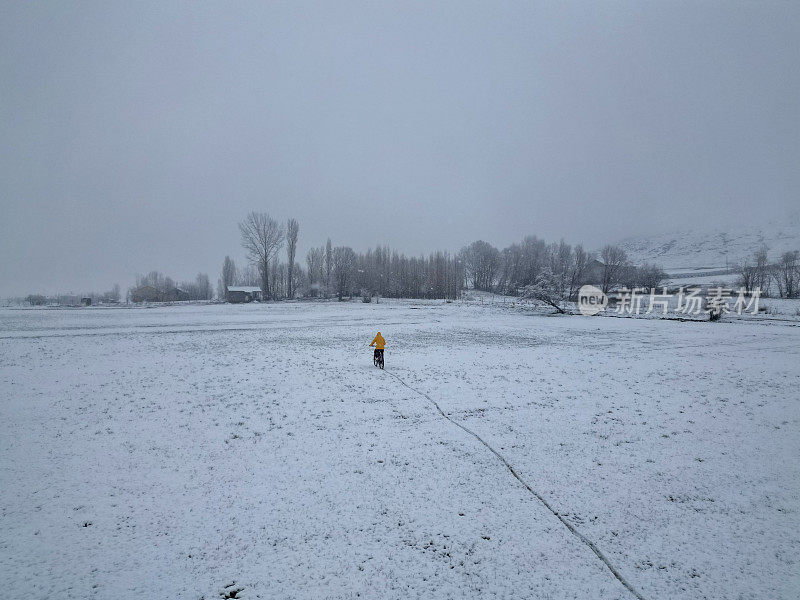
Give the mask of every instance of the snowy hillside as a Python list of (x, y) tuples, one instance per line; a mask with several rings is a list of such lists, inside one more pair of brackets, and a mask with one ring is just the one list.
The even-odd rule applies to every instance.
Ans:
[(715, 228), (688, 230), (681, 232), (625, 239), (618, 244), (625, 249), (632, 262), (639, 264), (645, 262), (659, 264), (669, 273), (693, 270), (718, 270), (740, 263), (743, 259), (752, 255), (756, 250), (766, 245), (772, 258), (785, 251), (800, 249), (800, 211), (784, 219), (766, 224), (732, 228)]

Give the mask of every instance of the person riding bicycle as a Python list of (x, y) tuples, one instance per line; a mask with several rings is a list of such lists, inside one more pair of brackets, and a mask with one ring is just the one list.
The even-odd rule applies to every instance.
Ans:
[(374, 356), (374, 360), (378, 361), (379, 358), (383, 362), (383, 357), (385, 345), (385, 340), (379, 331), (373, 340), (370, 345), (370, 347), (375, 346)]

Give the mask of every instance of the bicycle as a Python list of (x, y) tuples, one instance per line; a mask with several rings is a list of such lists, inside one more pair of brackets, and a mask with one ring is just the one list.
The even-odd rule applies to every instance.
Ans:
[(373, 363), (374, 361), (374, 366), (381, 368), (379, 369), (384, 369), (384, 349), (376, 349), (374, 352)]

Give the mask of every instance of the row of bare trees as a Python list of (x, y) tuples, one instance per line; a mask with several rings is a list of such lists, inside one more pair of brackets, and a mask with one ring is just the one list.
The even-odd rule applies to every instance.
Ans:
[(530, 286), (547, 289), (550, 296), (565, 299), (574, 299), (581, 285), (589, 283), (599, 286), (605, 293), (619, 286), (656, 288), (665, 281), (666, 275), (660, 267), (646, 264), (641, 266), (631, 264), (624, 250), (617, 246), (607, 245), (601, 250), (599, 259), (580, 245), (572, 246), (564, 241), (549, 244), (535, 236), (528, 236), (520, 242), (511, 245), (501, 251), (485, 241), (476, 241), (461, 250), (458, 257), (463, 263), (468, 285), (478, 290), (499, 292), (511, 295), (519, 295)]
[(365, 298), (376, 296), (395, 298), (457, 298), (462, 286), (463, 276), (459, 261), (447, 253), (438, 252), (426, 257), (410, 257), (380, 246), (362, 253), (355, 252), (352, 248), (343, 246), (334, 248), (329, 239), (324, 247), (311, 248), (307, 255), (308, 296), (317, 297), (335, 296), (341, 299), (347, 296), (361, 295)]
[(208, 275), (204, 273), (198, 273), (194, 281), (189, 281), (181, 282), (178, 287), (187, 295), (187, 299), (192, 300), (211, 300), (213, 297), (213, 288), (210, 282)]
[[(226, 287), (234, 284), (259, 286), (267, 299), (305, 297), (351, 297), (356, 295), (392, 297), (455, 298), (466, 288), (518, 295), (530, 286), (546, 287), (556, 298), (574, 299), (580, 286), (591, 282), (607, 292), (617, 286), (656, 288), (666, 277), (661, 268), (651, 265), (633, 266), (621, 248), (614, 246), (603, 247), (599, 259), (580, 245), (572, 246), (563, 241), (550, 244), (532, 235), (500, 251), (486, 241), (473, 242), (455, 255), (443, 252), (417, 257), (410, 257), (380, 246), (360, 254), (347, 246), (334, 247), (329, 239), (325, 245), (308, 249), (304, 268), (295, 261), (300, 226), (294, 218), (282, 224), (265, 213), (251, 212), (239, 225), (242, 245), (247, 254), (248, 266), (238, 271), (230, 256), (225, 258), (219, 282), (219, 296), (223, 297)], [(286, 249), (285, 263), (280, 258), (284, 245)]]
[(739, 285), (748, 289), (760, 288), (764, 297), (776, 294), (782, 298), (795, 298), (800, 297), (800, 251), (796, 250), (782, 253), (774, 262), (770, 261), (767, 248), (762, 246), (751, 258), (744, 261), (739, 268)]
[[(409, 257), (385, 247), (377, 247), (360, 254), (347, 246), (333, 246), (329, 238), (324, 246), (313, 247), (307, 252), (305, 269), (295, 261), (300, 224), (294, 219), (289, 219), (284, 226), (265, 213), (251, 212), (239, 225), (242, 246), (247, 253), (248, 265), (240, 271), (230, 257), (225, 257), (218, 285), (218, 294), (221, 298), (229, 285), (256, 285), (262, 289), (267, 299), (294, 298), (300, 296), (345, 298), (359, 295), (366, 299), (376, 296), (388, 297), (456, 298), (464, 284), (463, 261), (442, 251), (427, 256)], [(280, 251), (286, 245), (286, 263), (279, 260)]]
[(194, 281), (185, 281), (178, 283), (170, 277), (158, 271), (154, 270), (149, 272), (145, 275), (136, 274), (135, 279), (135, 285), (128, 293), (129, 299), (135, 289), (147, 286), (151, 287), (165, 295), (169, 295), (173, 290), (178, 289), (182, 292), (181, 297), (190, 300), (211, 300), (213, 297), (213, 290), (208, 275), (203, 273), (198, 273)]
[(92, 304), (113, 303), (118, 303), (121, 299), (121, 290), (120, 285), (115, 283), (110, 290), (103, 292), (84, 292), (77, 294), (67, 293), (60, 293), (49, 296), (42, 294), (30, 294), (23, 299), (20, 299), (32, 306), (55, 305), (67, 306), (76, 305), (84, 298), (90, 298)]

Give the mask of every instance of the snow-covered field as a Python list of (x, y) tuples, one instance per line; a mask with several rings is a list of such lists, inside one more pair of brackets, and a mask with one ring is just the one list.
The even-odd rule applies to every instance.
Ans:
[[(525, 308), (473, 303), (384, 302), (185, 306), (146, 309), (0, 310), (0, 563), (5, 598), (29, 598), (331, 598), (634, 598), (586, 543), (590, 542), (644, 599), (798, 598), (800, 589), (800, 329), (794, 322), (693, 322), (536, 315)], [(516, 473), (585, 539), (573, 534), (485, 445), (441, 415), (431, 401), (501, 454)], [(373, 368), (368, 343), (379, 329), (387, 339), (386, 372)]]

